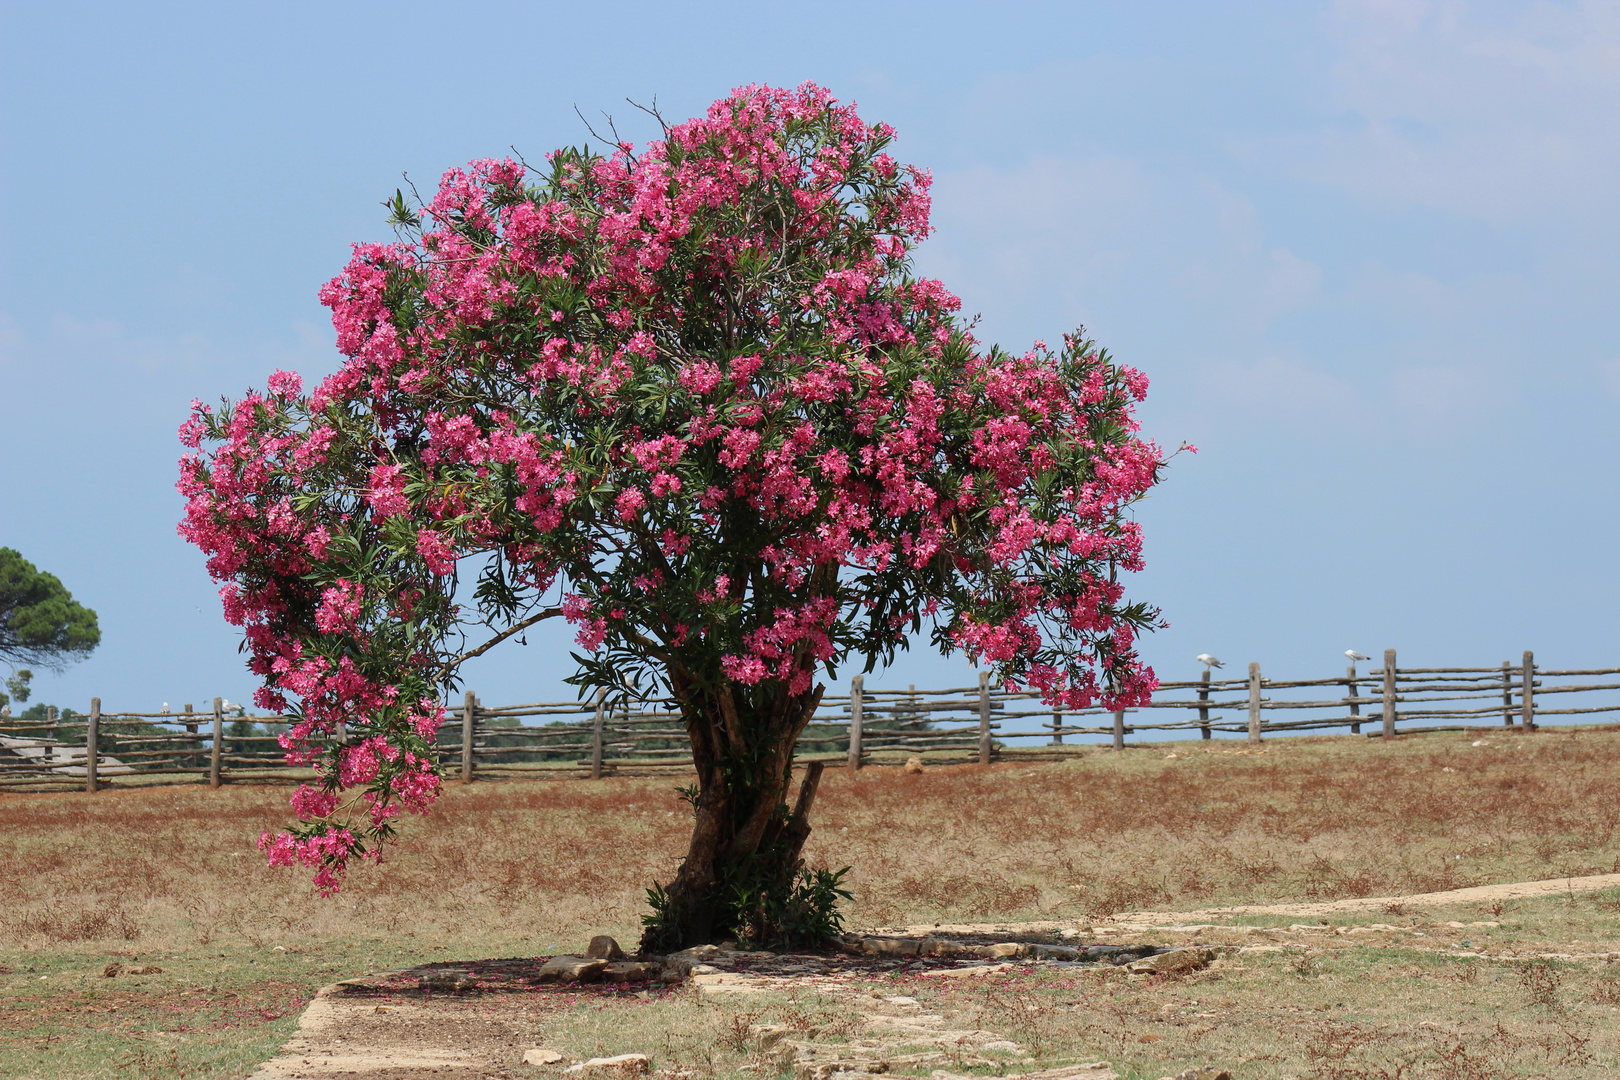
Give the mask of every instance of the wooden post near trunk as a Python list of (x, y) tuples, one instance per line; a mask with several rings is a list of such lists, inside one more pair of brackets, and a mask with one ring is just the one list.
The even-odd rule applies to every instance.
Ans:
[(1396, 708), (1396, 650), (1387, 648), (1384, 652), (1383, 669), (1382, 712), (1382, 734), (1385, 739), (1392, 739), (1395, 734)]
[[(1357, 670), (1353, 661), (1347, 669), (1348, 696), (1351, 700), (1349, 711), (1351, 717), (1359, 717), (1358, 691)], [(1353, 720), (1350, 726), (1352, 734), (1360, 734), (1360, 724), (1358, 720)]]
[(476, 695), (470, 690), (464, 693), (462, 720), (461, 784), (472, 784), (474, 777), (474, 749), (476, 706)]
[(603, 688), (598, 690), (595, 705), (595, 713), (593, 723), (593, 742), (591, 768), (591, 779), (601, 780), (604, 752), (604, 706), (606, 690)]
[(988, 671), (980, 671), (979, 676), (979, 763), (987, 767), (991, 761), (992, 746), (991, 733), (991, 707)]
[(1503, 724), (1510, 727), (1514, 724), (1513, 711), (1512, 678), (1512, 670), (1508, 661), (1501, 661), (1503, 704)]
[(1261, 729), (1261, 688), (1262, 680), (1259, 662), (1251, 662), (1249, 668), (1248, 691), (1249, 695), (1248, 708), (1248, 741), (1253, 744), (1262, 742)]
[(93, 697), (87, 725), (86, 738), (86, 792), (95, 793), (98, 789), (98, 775), (100, 708), (101, 703), (99, 697)]
[(1115, 710), (1112, 715), (1113, 750), (1118, 751), (1124, 750), (1124, 710)]
[(1523, 653), (1522, 666), (1522, 686), (1520, 699), (1521, 717), (1521, 725), (1527, 730), (1534, 730), (1534, 668), (1533, 651), (1527, 650)]
[(1053, 728), (1052, 741), (1053, 745), (1059, 745), (1063, 744), (1063, 735), (1062, 731), (1063, 721), (1063, 713), (1055, 711), (1052, 715), (1052, 730)]
[(209, 771), (209, 789), (218, 789), (222, 784), (221, 773), (222, 739), (223, 735), (223, 698), (215, 697), (213, 706), (212, 740)]
[(856, 675), (851, 678), (850, 733), (847, 761), (848, 769), (857, 770), (861, 767), (863, 710), (863, 696), (864, 676)]
[[(1201, 739), (1208, 740), (1212, 738), (1212, 733), (1209, 724), (1209, 710), (1207, 705), (1200, 704), (1198, 711), (1201, 735)], [(1209, 700), (1209, 685), (1211, 677), (1209, 668), (1206, 667), (1200, 677), (1201, 684), (1198, 691), (1198, 698), (1201, 703)]]

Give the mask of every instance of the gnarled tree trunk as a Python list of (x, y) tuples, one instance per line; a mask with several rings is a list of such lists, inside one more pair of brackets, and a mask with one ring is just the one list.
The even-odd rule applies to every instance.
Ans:
[(801, 850), (810, 832), (809, 817), (822, 771), (821, 762), (808, 765), (793, 806), (788, 806), (795, 744), (820, 703), (824, 687), (796, 696), (784, 695), (742, 707), (728, 683), (711, 693), (682, 693), (688, 688), (677, 678), (675, 687), (691, 742), (698, 779), (693, 831), (687, 856), (654, 912), (659, 921), (648, 926), (640, 944), (644, 951), (663, 951), (740, 937), (770, 936), (772, 928), (761, 923), (765, 905), (788, 894), (802, 866)]

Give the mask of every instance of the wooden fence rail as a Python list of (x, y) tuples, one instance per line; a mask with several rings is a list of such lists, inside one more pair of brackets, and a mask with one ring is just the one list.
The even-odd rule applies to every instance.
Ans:
[[(844, 762), (848, 767), (901, 762), (914, 755), (941, 762), (1047, 757), (1071, 752), (1073, 737), (1104, 737), (1123, 750), (1128, 735), (1150, 732), (1242, 735), (1257, 743), (1269, 733), (1342, 730), (1377, 737), (1499, 724), (1533, 731), (1538, 718), (1620, 712), (1620, 668), (1549, 670), (1536, 667), (1532, 653), (1494, 668), (1399, 668), (1394, 650), (1387, 650), (1379, 667), (1318, 679), (1268, 680), (1255, 662), (1245, 678), (1217, 679), (1207, 669), (1197, 681), (1164, 682), (1150, 704), (1118, 710), (1053, 708), (1032, 692), (993, 689), (985, 672), (974, 685), (933, 690), (868, 688), (857, 675), (844, 696), (825, 696), (796, 748), (799, 761)], [(118, 780), (191, 775), (215, 788), (227, 783), (309, 778), (309, 770), (288, 766), (275, 736), (290, 725), (286, 716), (227, 716), (222, 698), (204, 712), (185, 705), (183, 713), (109, 711), (94, 697), (87, 714), (48, 714), (44, 721), (25, 722), (0, 716), (0, 789), (81, 787), (92, 792)], [(587, 702), (546, 702), (486, 707), (469, 691), (447, 713), (436, 738), (443, 773), (469, 784), (479, 777), (583, 776), (687, 770), (692, 766), (684, 728), (671, 701), (614, 701), (601, 694)]]

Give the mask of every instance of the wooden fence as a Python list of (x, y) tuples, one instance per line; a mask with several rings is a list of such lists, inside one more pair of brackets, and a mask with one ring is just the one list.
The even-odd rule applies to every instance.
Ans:
[[(1520, 663), (1478, 668), (1399, 668), (1394, 650), (1387, 650), (1381, 667), (1322, 679), (1271, 680), (1253, 662), (1246, 678), (1216, 679), (1208, 669), (1198, 681), (1163, 683), (1151, 704), (1138, 709), (1055, 711), (1031, 692), (1012, 693), (991, 688), (986, 673), (974, 685), (940, 690), (869, 690), (857, 676), (843, 696), (827, 696), (799, 742), (796, 758), (849, 765), (896, 764), (914, 756), (941, 763), (1046, 758), (1074, 752), (1073, 738), (1101, 737), (1124, 750), (1127, 736), (1149, 731), (1212, 738), (1219, 733), (1260, 741), (1267, 733), (1343, 730), (1370, 737), (1503, 725), (1533, 731), (1539, 719), (1620, 712), (1620, 680), (1620, 668), (1544, 671), (1527, 651)], [(50, 715), (35, 723), (0, 719), (0, 788), (81, 788), (91, 792), (116, 780), (194, 776), (217, 788), (224, 783), (306, 780), (311, 772), (286, 766), (274, 734), (288, 725), (285, 716), (228, 716), (219, 698), (208, 712), (145, 713), (104, 710), (96, 697), (87, 714)], [(528, 776), (591, 777), (691, 770), (691, 758), (679, 717), (668, 702), (565, 702), (486, 707), (471, 692), (450, 709), (436, 740), (444, 773), (464, 781)]]

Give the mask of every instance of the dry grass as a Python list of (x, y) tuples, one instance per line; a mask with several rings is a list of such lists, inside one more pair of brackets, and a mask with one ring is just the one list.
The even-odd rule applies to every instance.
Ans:
[[(684, 847), (689, 819), (670, 779), (454, 785), (432, 817), (408, 823), (405, 840), (381, 866), (361, 868), (338, 900), (316, 901), (302, 875), (264, 870), (253, 839), (284, 822), (286, 789), (155, 787), (85, 795), (0, 795), (0, 1037), (0, 1073), (44, 1076), (231, 1075), (289, 1030), (296, 1009), (279, 1006), (343, 974), (449, 955), (545, 954), (578, 947), (591, 932), (634, 939), (645, 886), (669, 878)], [(1173, 744), (1052, 764), (828, 774), (807, 856), (818, 865), (853, 865), (851, 925), (1051, 917), (1098, 918), (1126, 909), (1394, 894), (1620, 870), (1620, 732), (1554, 731), (1532, 735), (1430, 735), (1383, 744), (1342, 738), (1274, 740), (1257, 752), (1228, 742)], [(1420, 1034), (1418, 1051), (1388, 1033), (1388, 1017), (1313, 1015), (1300, 1020), (1318, 1048), (1300, 1076), (1469, 1076), (1482, 1046), (1528, 1069), (1531, 1045), (1558, 1024), (1549, 1001), (1576, 998), (1606, 1018), (1620, 1000), (1620, 981), (1580, 978), (1528, 991), (1544, 1032), (1505, 1057), (1506, 1036), (1480, 1035), (1458, 1052)], [(1125, 1052), (1113, 1035), (1163, 1005), (1106, 981), (1094, 992), (1081, 980), (1056, 1047), (1092, 1039), (1095, 1054)], [(160, 962), (170, 973), (111, 1013), (96, 1010), (84, 995), (126, 985), (92, 981), (115, 956)], [(1608, 897), (1585, 904), (1567, 923), (1536, 929), (1546, 939), (1610, 934), (1620, 902)], [(1299, 982), (1351, 980), (1356, 960), (1320, 960), (1312, 971), (1265, 970), (1294, 996)], [(167, 1026), (210, 1032), (206, 1053), (146, 1036)], [(217, 998), (226, 993), (257, 1005), (222, 1029)], [(1580, 1075), (1544, 1053), (1543, 1075)], [(1607, 1022), (1584, 1015), (1577, 1042)], [(1394, 1071), (1401, 1053), (1432, 1063)]]

